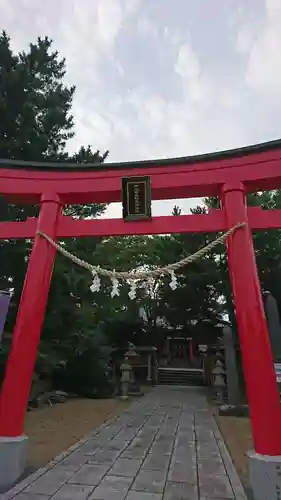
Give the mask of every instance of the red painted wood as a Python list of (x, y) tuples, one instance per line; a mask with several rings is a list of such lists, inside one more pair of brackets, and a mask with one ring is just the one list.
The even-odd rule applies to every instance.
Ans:
[(262, 210), (261, 207), (248, 207), (248, 216), (249, 226), (254, 230), (258, 230), (277, 229), (281, 228), (281, 209), (273, 210)]
[(27, 220), (19, 222), (0, 222), (0, 239), (21, 239), (34, 238), (36, 233), (37, 225), (37, 218), (28, 218)]
[[(82, 237), (92, 236), (95, 237), (120, 236), (164, 234), (176, 233), (201, 232), (218, 232), (227, 230), (225, 219), (223, 211), (214, 209), (207, 214), (203, 214), (183, 215), (178, 217), (170, 216), (155, 217), (150, 221), (124, 222), (123, 219), (103, 219), (79, 220), (66, 216), (60, 218), (57, 231), (57, 238)], [(281, 210), (263, 210), (259, 207), (248, 207), (247, 211), (248, 215), (248, 222), (250, 227), (253, 231), (267, 229), (277, 229), (281, 227)], [(22, 222), (0, 222), (0, 239), (16, 239), (33, 238), (36, 232), (37, 222), (36, 218), (30, 218)]]
[[(27, 203), (42, 203), (38, 224), (39, 228), (53, 238), (77, 236), (116, 236), (138, 234), (154, 234), (223, 231), (239, 222), (249, 222), (249, 227), (238, 230), (231, 238), (228, 245), (228, 256), (239, 330), (255, 448), (257, 452), (270, 455), (281, 455), (281, 410), (257, 272), (250, 229), (255, 230), (281, 227), (281, 211), (263, 211), (259, 208), (245, 206), (245, 191), (281, 188), (281, 148), (269, 151), (252, 153), (237, 157), (180, 163), (171, 160), (169, 165), (156, 164), (149, 168), (140, 162), (129, 168), (125, 164), (120, 168), (104, 165), (98, 170), (58, 171), (38, 171), (26, 169), (0, 169), (0, 179), (1, 193), (14, 202)], [(41, 327), (43, 320), (53, 266), (55, 251), (43, 238), (35, 237), (23, 291), (0, 401), (0, 436), (19, 436), (23, 431), (23, 425)], [(221, 195), (223, 185), (224, 211), (214, 210), (207, 215), (191, 215), (176, 217), (156, 217), (151, 221), (125, 222), (121, 220), (77, 220), (60, 216), (62, 204), (109, 202), (121, 201), (121, 177), (150, 175), (153, 199), (170, 199), (203, 196)], [(23, 222), (0, 222), (0, 238), (31, 238), (35, 236), (37, 222), (34, 218)], [(53, 196), (41, 196), (46, 192), (58, 193)]]
[(121, 178), (127, 176), (142, 176), (147, 175), (151, 177), (152, 195), (153, 200), (219, 195), (222, 185), (227, 182), (243, 182), (249, 192), (264, 189), (281, 188), (281, 148), (276, 150), (253, 154), (240, 157), (184, 164), (173, 164), (173, 159), (170, 166), (144, 167), (140, 161), (134, 168), (126, 169), (126, 162), (124, 168), (106, 170), (106, 164), (100, 170), (67, 172), (51, 171), (38, 171), (18, 169), (0, 169), (0, 177), (1, 193), (6, 195), (12, 199), (25, 203), (38, 203), (43, 192), (57, 192), (65, 204), (104, 202), (104, 203), (121, 201)]
[[(138, 234), (142, 235), (161, 234), (167, 234), (171, 232), (171, 228), (173, 228), (173, 233), (202, 232), (212, 232), (223, 231), (225, 228), (225, 222), (223, 212), (219, 210), (212, 210), (209, 214), (203, 215), (185, 215), (177, 217), (171, 216), (156, 217), (149, 221), (125, 222), (121, 219), (104, 219), (80, 220), (65, 216), (60, 218), (57, 231), (57, 238), (79, 237), (94, 236), (98, 237), (113, 236), (128, 236)], [(16, 239), (33, 238), (36, 232), (37, 224), (37, 220), (31, 218), (21, 222), (0, 222), (0, 239)]]
[[(238, 230), (229, 238), (228, 247), (228, 252), (230, 264), (230, 273), (235, 304), (243, 362), (244, 375), (246, 383), (251, 421), (253, 439), (256, 452), (267, 455), (281, 455), (281, 411), (280, 400), (273, 363), (272, 354), (256, 265), (251, 232), (248, 226)], [(242, 184), (234, 186), (223, 186), (223, 200), (228, 228), (240, 222), (248, 222), (246, 209), (244, 188)]]
[[(12, 346), (7, 364), (5, 377), (2, 387), (0, 402), (0, 436), (14, 437), (19, 436), (23, 433), (24, 420), (27, 407), (39, 340), (41, 327), (43, 322), (56, 250), (43, 238), (38, 236), (35, 239), (28, 267), (12, 341)], [(59, 199), (56, 195), (52, 196), (43, 196), (38, 223), (38, 228), (47, 233), (56, 240), (56, 230), (61, 210)]]
[(196, 215), (168, 216), (156, 217), (149, 221), (125, 222), (121, 219), (104, 219), (82, 220), (76, 220), (69, 217), (61, 219), (58, 230), (59, 237), (80, 236), (80, 237), (93, 235), (101, 237), (106, 236), (115, 236), (160, 234), (178, 233), (197, 232), (202, 232), (223, 231), (225, 227), (225, 222), (223, 212), (219, 210), (212, 210), (209, 214), (203, 215)]

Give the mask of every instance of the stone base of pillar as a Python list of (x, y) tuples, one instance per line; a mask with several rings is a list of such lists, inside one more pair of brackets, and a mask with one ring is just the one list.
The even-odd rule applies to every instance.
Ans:
[(6, 491), (12, 487), (20, 477), (23, 473), (25, 468), (28, 450), (28, 437), (23, 435), (18, 437), (0, 437), (0, 492)]
[(273, 456), (263, 455), (253, 452), (248, 452), (249, 462), (250, 483), (254, 500), (280, 500), (281, 496), (281, 456)]

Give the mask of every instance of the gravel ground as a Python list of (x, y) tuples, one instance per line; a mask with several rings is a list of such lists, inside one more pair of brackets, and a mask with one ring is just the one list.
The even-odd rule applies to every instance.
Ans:
[(51, 460), (74, 444), (94, 429), (115, 416), (120, 414), (128, 404), (116, 399), (95, 400), (87, 399), (74, 399), (63, 403), (50, 406), (40, 409), (33, 410), (27, 413), (25, 424), (25, 432), (29, 439), (30, 449), (28, 459), (27, 467), (30, 471), (35, 470), (45, 465)]
[(226, 417), (216, 416), (216, 420), (226, 443), (241, 480), (247, 489), (249, 485), (248, 468), (248, 463), (247, 452), (253, 448), (253, 443), (252, 439), (250, 422), (249, 418)]

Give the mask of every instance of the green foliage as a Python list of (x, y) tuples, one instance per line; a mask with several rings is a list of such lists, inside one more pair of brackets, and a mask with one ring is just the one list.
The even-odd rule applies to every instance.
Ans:
[[(277, 300), (280, 312), (281, 312), (281, 291), (280, 287), (281, 279), (281, 262), (280, 258), (281, 252), (281, 230), (269, 230), (267, 231), (261, 231), (254, 233), (254, 246), (260, 281), (263, 290), (269, 290)], [(252, 194), (248, 195), (248, 202), (250, 205), (259, 206), (263, 209), (271, 210), (281, 208), (281, 191), (277, 190), (273, 191)]]
[(110, 381), (110, 358), (111, 350), (108, 346), (107, 339), (100, 331), (92, 329), (92, 330), (77, 333), (76, 338), (72, 337), (72, 350), (69, 352), (65, 363), (61, 363), (54, 371), (53, 376), (53, 382), (55, 387), (71, 392), (73, 392), (83, 397), (97, 398), (108, 396), (112, 393), (112, 387)]
[[(161, 344), (169, 326), (175, 330), (180, 327), (182, 335), (189, 336), (198, 335), (198, 325), (202, 325), (202, 330), (207, 329), (212, 333), (217, 325), (223, 323), (225, 309), (224, 305), (220, 300), (222, 286), (219, 278), (218, 267), (214, 254), (210, 253), (206, 258), (187, 266), (178, 276), (178, 288), (173, 292), (169, 285), (169, 277), (160, 278), (151, 283), (139, 282), (136, 301), (130, 301), (127, 296), (128, 286), (122, 286), (119, 297), (113, 299), (109, 297), (111, 285), (109, 281), (103, 280), (103, 292), (95, 295), (95, 302), (99, 305), (96, 313), (104, 324), (107, 332), (110, 331), (111, 343), (115, 338), (119, 346), (131, 340), (136, 344)], [(92, 262), (106, 268), (119, 270), (144, 269), (148, 270), (162, 267), (185, 258), (207, 244), (214, 236), (198, 234), (179, 235), (174, 235), (147, 237), (108, 238), (97, 245)], [(175, 216), (180, 216), (180, 211), (176, 206), (173, 212)], [(199, 213), (205, 210), (199, 207), (194, 211)], [(145, 319), (141, 322), (140, 310)]]
[[(219, 302), (221, 291), (218, 285), (218, 270), (217, 263), (214, 257), (215, 253), (210, 252), (204, 258), (186, 266), (179, 275), (178, 280), (179, 285), (175, 291), (171, 290), (167, 281), (160, 291), (161, 301), (167, 312), (166, 316), (170, 324), (174, 326), (181, 326), (188, 336), (193, 336), (193, 333), (197, 331), (198, 324), (206, 323), (206, 327), (215, 326), (223, 321), (223, 309)], [(174, 235), (170, 237), (170, 243), (169, 256), (173, 255), (173, 261), (181, 260), (194, 253), (199, 249), (207, 245), (214, 237), (213, 235), (203, 234), (194, 234), (190, 233), (182, 235)], [(205, 209), (201, 207), (192, 210), (193, 213), (204, 213)]]
[[(78, 152), (71, 156), (65, 150), (66, 143), (74, 134), (73, 130), (74, 122), (71, 110), (75, 87), (64, 85), (65, 67), (65, 60), (60, 58), (57, 52), (52, 51), (52, 40), (38, 38), (37, 43), (31, 43), (28, 50), (19, 54), (13, 54), (9, 37), (4, 31), (0, 36), (0, 158), (26, 160), (65, 160), (83, 164), (87, 162), (101, 163), (106, 159), (108, 152), (101, 155), (99, 151), (93, 152), (90, 146), (82, 146)], [(85, 350), (93, 360), (103, 358), (98, 349), (98, 336), (93, 340), (96, 322), (93, 320), (92, 297), (88, 289), (88, 277), (78, 269), (73, 269), (67, 260), (57, 257), (47, 311), (36, 366), (37, 372), (48, 377), (59, 367), (72, 365), (72, 372), (81, 371), (81, 365), (85, 366)], [(12, 331), (32, 243), (31, 241), (1, 241), (0, 288), (14, 288), (15, 292), (6, 327), (6, 331)], [(38, 215), (39, 207), (15, 205), (8, 202), (2, 197), (0, 201), (1, 220), (17, 221)], [(64, 208), (65, 214), (79, 218), (96, 216), (104, 211), (105, 205), (94, 205), (87, 206), (73, 206)], [(86, 256), (93, 253), (97, 241), (93, 239), (79, 240), (73, 239), (67, 241), (68, 249)], [(3, 364), (10, 346), (10, 339), (5, 336), (1, 348), (0, 357), (1, 371), (3, 374)]]
[(65, 156), (64, 150), (67, 140), (73, 136), (73, 117), (70, 113), (75, 88), (64, 86), (62, 82), (65, 72), (65, 59), (60, 59), (57, 52), (51, 52), (52, 41), (48, 38), (38, 39), (36, 44), (30, 44), (29, 51), (14, 55), (11, 49), (9, 36), (3, 31), (0, 41), (0, 154), (2, 158), (12, 158), (24, 160), (38, 160), (42, 158), (57, 159)]

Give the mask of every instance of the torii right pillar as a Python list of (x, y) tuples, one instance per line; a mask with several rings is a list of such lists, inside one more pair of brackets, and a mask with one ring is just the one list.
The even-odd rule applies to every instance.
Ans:
[(281, 500), (281, 406), (274, 367), (271, 347), (256, 264), (252, 236), (248, 223), (245, 187), (240, 183), (230, 183), (223, 186), (222, 193), (222, 202), (229, 229), (238, 223), (245, 222), (246, 226), (237, 230), (229, 237), (227, 245), (229, 268), (237, 320), (250, 415), (253, 440), (255, 451), (249, 453), (250, 479), (255, 500)]

